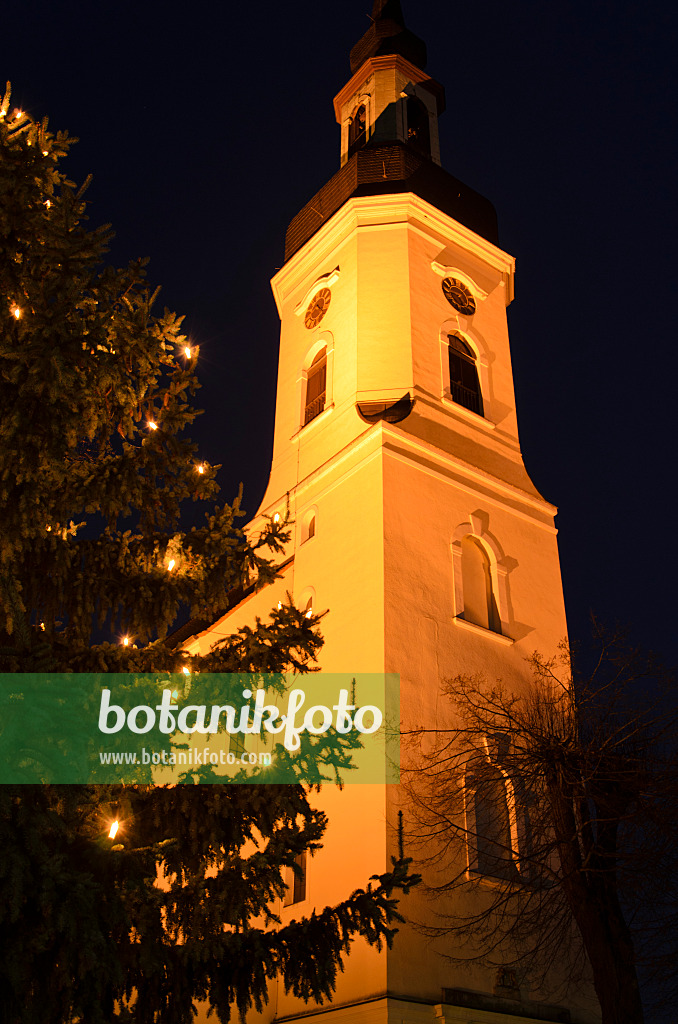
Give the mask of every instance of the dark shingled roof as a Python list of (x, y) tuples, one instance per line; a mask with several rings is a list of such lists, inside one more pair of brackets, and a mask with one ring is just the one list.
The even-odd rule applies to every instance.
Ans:
[(369, 57), (399, 54), (421, 69), (425, 68), (427, 56), (425, 43), (405, 27), (400, 0), (375, 0), (372, 15), (372, 24), (351, 51), (350, 56), (351, 74), (355, 73)]
[(498, 244), (496, 211), (490, 201), (455, 178), (438, 165), (401, 142), (381, 146), (367, 146), (353, 154), (341, 170), (330, 179), (290, 223), (286, 234), (285, 261), (295, 254), (333, 214), (350, 198), (360, 196), (412, 192), (494, 244)]

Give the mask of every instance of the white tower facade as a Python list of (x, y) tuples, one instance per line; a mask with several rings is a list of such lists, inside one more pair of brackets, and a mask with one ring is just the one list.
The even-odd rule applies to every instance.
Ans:
[[(298, 607), (324, 611), (321, 668), (335, 673), (395, 672), (401, 677), (401, 718), (406, 729), (447, 720), (440, 686), (453, 675), (478, 673), (519, 687), (530, 675), (526, 659), (535, 650), (550, 656), (567, 633), (553, 507), (540, 496), (526, 473), (519, 445), (506, 312), (513, 295), (514, 259), (498, 246), (491, 204), (439, 168), (438, 117), (444, 108), (443, 89), (425, 74), (423, 44), (404, 28), (399, 2), (376, 0), (372, 28), (352, 52), (353, 77), (334, 102), (342, 133), (341, 169), (295, 219), (288, 230), (286, 261), (272, 283), (281, 323), (274, 449), (269, 486), (256, 518), (290, 510), (295, 528), (279, 581), (243, 601), (191, 644), (193, 650), (206, 651), (217, 639), (262, 616), (289, 592)], [(528, 991), (512, 1016), (494, 1000), (496, 978), (479, 968), (452, 968), (415, 928), (403, 925), (392, 950), (379, 952), (357, 942), (329, 1010), (338, 1021), (472, 1021), (478, 1024), (525, 1019), (523, 1010), (540, 1002), (541, 993)], [(344, 899), (373, 874), (386, 871), (397, 846), (396, 822), (402, 799), (398, 787), (347, 786), (343, 791), (325, 790), (320, 797), (330, 822), (323, 849), (308, 863), (306, 889), (281, 913), (284, 920)], [(321, 1015), (329, 1011), (286, 997), (281, 984), (263, 1014), (269, 1020)], [(404, 913), (418, 920), (430, 913), (416, 892), (403, 902)], [(595, 1021), (584, 1006), (571, 1008), (571, 1021)], [(466, 1006), (451, 1000), (450, 991), (469, 993)], [(549, 1012), (538, 1019), (565, 1019)]]

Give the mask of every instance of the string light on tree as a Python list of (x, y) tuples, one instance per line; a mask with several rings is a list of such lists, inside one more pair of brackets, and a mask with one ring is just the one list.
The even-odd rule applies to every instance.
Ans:
[[(166, 592), (181, 583), (180, 599), (212, 620), (220, 612), (224, 595), (243, 581), (243, 566), (251, 569), (251, 583), (268, 582), (267, 563), (226, 509), (190, 535), (180, 533), (174, 509), (196, 492), (210, 500), (217, 491), (212, 464), (197, 465), (189, 440), (172, 443), (193, 412), (189, 387), (200, 354), (173, 314), (154, 316), (142, 267), (136, 262), (118, 270), (104, 260), (110, 232), (86, 230), (80, 193), (56, 170), (70, 143), (65, 133), (53, 141), (46, 130), (19, 111), (0, 125), (0, 140), (11, 152), (2, 177), (17, 198), (11, 214), (24, 256), (20, 263), (10, 259), (2, 285), (5, 330), (2, 344), (15, 360), (17, 415), (8, 417), (0, 455), (6, 486), (28, 488), (36, 515), (27, 523), (24, 507), (11, 490), (3, 516), (3, 557), (10, 558), (10, 585), (16, 584), (16, 608), (25, 603), (26, 636), (34, 639), (31, 660), (45, 659), (55, 672), (68, 670), (75, 652), (88, 671), (172, 669), (186, 678), (173, 688), (176, 702), (196, 686), (200, 659), (192, 655), (185, 664), (163, 640), (177, 612)], [(201, 785), (199, 816), (205, 827), (198, 839), (183, 827), (184, 805), (163, 787), (135, 786), (134, 803), (122, 798), (125, 830), (107, 786), (87, 786), (81, 797), (72, 786), (67, 808), (59, 792), (45, 786), (38, 801), (22, 798), (22, 814), (35, 849), (44, 849), (45, 864), (65, 862), (79, 900), (45, 898), (44, 888), (30, 883), (35, 850), (25, 852), (25, 836), (5, 832), (3, 850), (17, 866), (16, 897), (25, 910), (10, 937), (31, 980), (27, 1007), (24, 972), (3, 973), (2, 1004), (9, 1020), (44, 1004), (43, 994), (58, 990), (60, 1007), (75, 1007), (82, 1021), (101, 1015), (102, 1001), (121, 1006), (152, 979), (151, 1002), (171, 1000), (171, 963), (180, 955), (185, 967), (187, 1004), (202, 993), (203, 977), (217, 975), (224, 957), (247, 958), (248, 939), (213, 928), (213, 910), (192, 894), (204, 890), (204, 866), (214, 855), (216, 896), (237, 889), (232, 918), (247, 927), (251, 904), (270, 890), (270, 873), (290, 858), (274, 837), (283, 828), (299, 850), (317, 842), (323, 829), (321, 816), (295, 787), (283, 787), (252, 810), (251, 823), (271, 852), (271, 862), (251, 870), (251, 856), (223, 825), (226, 798), (234, 816), (240, 814), (240, 801)], [(253, 643), (267, 646), (266, 662), (276, 672), (314, 657), (316, 647), (282, 621), (257, 625)], [(54, 295), (71, 328), (72, 370), (44, 391), (39, 416), (35, 416), (35, 370), (51, 365), (53, 350)], [(36, 975), (29, 967), (44, 960), (44, 937), (34, 925), (46, 905), (57, 905), (67, 931), (80, 941), (58, 943), (57, 957)], [(331, 973), (338, 962), (336, 934), (354, 934), (352, 903), (314, 940)], [(299, 962), (284, 977), (330, 995), (307, 966), (311, 943), (300, 943)], [(274, 945), (260, 972), (268, 984), (296, 932), (270, 934)], [(248, 970), (233, 988), (235, 1001), (264, 998), (266, 988)], [(102, 840), (109, 858), (137, 838), (145, 842), (143, 857), (118, 857), (113, 873), (93, 840)], [(223, 656), (234, 671), (246, 671), (251, 655), (234, 636)], [(369, 906), (368, 927), (381, 938), (389, 919), (381, 910), (387, 887)], [(163, 872), (163, 836), (173, 837), (172, 859), (181, 866), (187, 885)], [(42, 609), (58, 608), (63, 625), (50, 619), (50, 644), (36, 642)], [(174, 907), (187, 929), (176, 937), (162, 919), (162, 910)], [(107, 953), (82, 966), (82, 952), (93, 940), (106, 943)], [(41, 528), (60, 545), (40, 544), (38, 519), (45, 511), (60, 517)], [(170, 553), (183, 568), (172, 588), (165, 584)], [(87, 534), (80, 545), (71, 517), (88, 517)], [(21, 330), (11, 330), (6, 317), (20, 319), (11, 307), (25, 301)], [(22, 554), (36, 535), (40, 569)], [(159, 425), (154, 410), (164, 419), (157, 443), (144, 446)], [(141, 922), (132, 941), (126, 920)], [(195, 938), (209, 934), (209, 951)], [(25, 331), (34, 325), (28, 353)], [(99, 637), (105, 628), (113, 646)], [(135, 635), (147, 649), (137, 652)], [(116, 633), (126, 623), (132, 634)], [(195, 475), (211, 479), (196, 485)], [(232, 886), (240, 876), (248, 885)], [(92, 433), (92, 445), (80, 443)], [(84, 509), (97, 508), (94, 519)]]
[(184, 349), (184, 354), (186, 358), (190, 359), (192, 355), (192, 350), (190, 346), (186, 346)]
[(14, 305), (11, 310), (12, 314), (17, 321), (22, 317), (22, 311), (20, 307), (16, 305)]
[(176, 564), (175, 559), (170, 559), (167, 567), (170, 572), (172, 571)]
[(197, 471), (201, 476), (205, 472), (205, 468), (204, 464), (199, 464), (195, 466)]

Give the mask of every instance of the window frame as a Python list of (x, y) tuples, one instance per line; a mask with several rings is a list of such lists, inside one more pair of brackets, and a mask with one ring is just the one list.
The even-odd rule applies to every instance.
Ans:
[(304, 902), (308, 899), (308, 851), (304, 850), (294, 859), (296, 864), (301, 868), (302, 874), (301, 876), (290, 867), (286, 867), (285, 872), (285, 882), (288, 890), (282, 900), (282, 904), (283, 908), (287, 908), (292, 907)]
[[(315, 355), (305, 372), (303, 427), (305, 427), (325, 411), (327, 404), (327, 384), (328, 358), (327, 347), (323, 346)], [(309, 389), (316, 379), (322, 377), (322, 388), (313, 399), (309, 401)], [(322, 403), (317, 410), (309, 414), (313, 407), (322, 400)]]
[[(368, 137), (368, 108), (367, 103), (363, 101), (357, 105), (349, 119), (348, 126), (347, 155), (350, 158), (353, 154), (366, 145)], [(354, 134), (354, 126), (362, 110), (364, 118), (363, 129), (359, 134)]]
[[(333, 374), (334, 352), (334, 337), (330, 331), (324, 330), (315, 335), (312, 342), (304, 352), (303, 358), (298, 366), (296, 385), (296, 399), (297, 407), (295, 424), (290, 438), (293, 442), (305, 431), (311, 431), (314, 425), (322, 420), (333, 407)], [(325, 405), (323, 411), (306, 422), (306, 403), (308, 372), (315, 359), (324, 348), (326, 355)]]
[[(447, 352), (447, 357), (445, 362), (446, 376), (446, 383), (444, 394), (456, 405), (485, 419), (485, 406), (479, 361), (477, 353), (463, 334), (456, 330), (448, 332), (445, 341)], [(472, 379), (477, 387), (472, 387), (459, 381), (452, 381), (452, 367), (453, 357), (459, 362), (460, 369), (459, 376), (463, 379), (465, 366), (472, 368)], [(461, 392), (467, 392), (467, 401), (460, 400), (465, 396)], [(459, 396), (455, 398), (455, 387)]]
[[(486, 547), (480, 539), (471, 534), (467, 534), (460, 540), (461, 554), (462, 595), (463, 607), (460, 616), (467, 622), (494, 634), (503, 635), (502, 624), (497, 597), (496, 574), (492, 570), (492, 561)], [(470, 579), (465, 578), (464, 553), (472, 547), (476, 550), (476, 557), (482, 560), (479, 569), (483, 576), (482, 580), (476, 580), (476, 584), (480, 581), (480, 589), (484, 591), (483, 600), (485, 604), (485, 614), (479, 617), (487, 618), (487, 626), (468, 615), (469, 604)], [(465, 567), (468, 569), (468, 559)]]
[[(464, 804), (467, 857), (467, 877), (496, 884), (522, 883), (524, 879), (520, 845), (515, 788), (508, 774), (489, 752), (477, 757), (474, 762), (468, 766), (464, 778)], [(479, 840), (480, 836), (477, 811), (477, 801), (478, 781), (500, 780), (505, 800), (506, 814), (507, 843), (498, 843), (492, 838), (487, 839), (488, 845), (494, 844), (505, 850), (507, 855), (504, 862), (509, 870), (499, 872), (491, 870), (483, 870), (480, 864)]]
[[(432, 159), (432, 145), (431, 114), (427, 105), (417, 94), (405, 96), (405, 142), (419, 154)], [(416, 119), (410, 114), (416, 110), (422, 119), (419, 125), (410, 125)], [(410, 135), (411, 132), (415, 133), (423, 128), (424, 139), (418, 139), (416, 134)]]
[[(515, 642), (510, 635), (510, 629), (513, 616), (511, 609), (508, 574), (517, 564), (513, 559), (507, 558), (497, 540), (488, 530), (489, 514), (478, 508), (467, 521), (458, 525), (451, 539), (453, 622), (461, 627), (495, 639), (504, 644), (509, 645)], [(489, 629), (472, 622), (464, 618), (464, 592), (462, 558), (462, 540), (469, 536), (473, 537), (483, 550), (490, 563), (490, 579), (498, 616), (500, 631)]]

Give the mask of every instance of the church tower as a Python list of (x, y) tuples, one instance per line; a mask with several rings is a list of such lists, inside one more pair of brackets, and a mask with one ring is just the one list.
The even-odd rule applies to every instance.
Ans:
[[(351, 77), (333, 101), (341, 136), (339, 170), (292, 220), (287, 232), (284, 265), (271, 282), (282, 324), (271, 480), (257, 516), (292, 513), (293, 537), (279, 581), (244, 600), (189, 645), (200, 652), (292, 594), (297, 607), (325, 611), (321, 668), (333, 672), (392, 672), (400, 675), (401, 713), (405, 729), (439, 722), (442, 681), (463, 673), (519, 683), (530, 676), (525, 660), (535, 649), (551, 655), (567, 633), (553, 507), (538, 494), (524, 467), (519, 443), (506, 313), (513, 296), (514, 260), (498, 244), (496, 217), (491, 203), (440, 167), (439, 123), (445, 108), (444, 88), (426, 73), (426, 46), (405, 25), (399, 0), (375, 0), (371, 25), (350, 53)], [(330, 1008), (334, 1024), (405, 1020), (413, 1024), (514, 1021), (530, 1015), (542, 1020), (594, 1021), (583, 1008), (569, 1016), (543, 1005), (539, 991), (514, 992), (515, 1017), (497, 995), (497, 978), (480, 969), (450, 967), (414, 928), (402, 925), (392, 950), (380, 952), (356, 942)], [(320, 798), (330, 820), (323, 850), (307, 864), (307, 878), (281, 910), (283, 921), (342, 900), (374, 874), (388, 870), (397, 846), (398, 787), (347, 786), (342, 792), (325, 789)], [(329, 1008), (300, 1004), (279, 985), (263, 1015), (268, 1020), (326, 1016)], [(414, 919), (430, 912), (414, 893), (402, 907)]]

